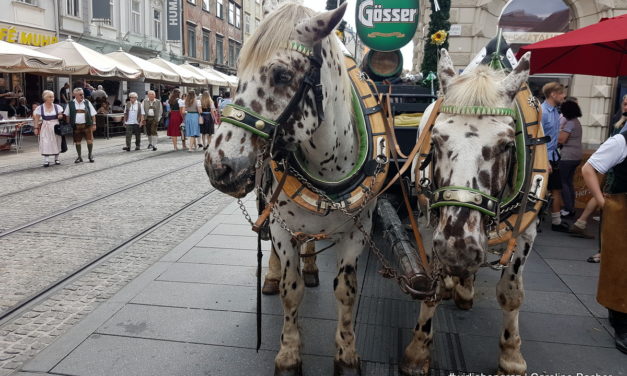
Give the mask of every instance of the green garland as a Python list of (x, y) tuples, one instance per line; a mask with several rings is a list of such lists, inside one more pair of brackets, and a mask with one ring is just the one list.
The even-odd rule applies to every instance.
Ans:
[[(424, 77), (426, 77), (431, 72), (437, 72), (438, 51), (443, 48), (449, 49), (448, 37), (442, 45), (437, 45), (432, 42), (431, 37), (433, 34), (441, 30), (449, 31), (450, 27), (450, 23), (449, 20), (450, 16), (451, 0), (438, 0), (440, 11), (435, 12), (434, 0), (429, 0), (431, 5), (432, 12), (430, 16), (430, 21), (428, 34), (426, 36), (423, 60), (421, 67)], [(437, 87), (437, 81), (435, 83)]]

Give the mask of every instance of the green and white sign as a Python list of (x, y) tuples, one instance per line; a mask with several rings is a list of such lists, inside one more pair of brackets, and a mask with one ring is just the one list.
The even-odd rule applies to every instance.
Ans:
[(419, 20), (418, 13), (419, 5), (418, 0), (357, 0), (356, 11), (356, 26), (358, 35), (365, 45), (375, 50), (382, 51), (389, 51), (398, 49), (410, 42), (416, 31)]

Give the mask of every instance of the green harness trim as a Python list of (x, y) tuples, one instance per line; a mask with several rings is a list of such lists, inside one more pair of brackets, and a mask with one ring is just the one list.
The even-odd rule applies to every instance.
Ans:
[(458, 206), (467, 207), (482, 212), (482, 213), (492, 217), (496, 216), (499, 205), (499, 200), (496, 198), (478, 190), (469, 187), (455, 186), (449, 186), (440, 188), (433, 192), (433, 203), (430, 208), (435, 208), (447, 206)]
[(295, 159), (301, 170), (307, 174), (309, 179), (325, 184), (342, 184), (356, 175), (365, 163), (368, 155), (368, 133), (364, 116), (364, 114), (360, 105), (359, 99), (354, 87), (352, 87), (351, 103), (356, 124), (356, 129), (358, 133), (359, 144), (358, 153), (358, 159), (355, 165), (347, 175), (336, 181), (330, 181), (314, 175), (311, 171), (306, 168), (302, 158), (303, 158), (302, 153), (295, 153)]
[(244, 129), (265, 139), (270, 139), (272, 132), (278, 125), (277, 123), (264, 117), (249, 109), (235, 104), (227, 104), (223, 110), (222, 114), (221, 121), (226, 122)]
[(517, 112), (510, 108), (495, 108), (479, 106), (464, 106), (442, 105), (440, 109), (440, 113), (452, 114), (465, 115), (471, 115), (475, 116), (482, 115), (509, 116), (513, 118), (517, 118)]
[(289, 40), (287, 44), (287, 49), (296, 51), (308, 57), (313, 56), (314, 50), (310, 47), (306, 46), (300, 42), (295, 40)]

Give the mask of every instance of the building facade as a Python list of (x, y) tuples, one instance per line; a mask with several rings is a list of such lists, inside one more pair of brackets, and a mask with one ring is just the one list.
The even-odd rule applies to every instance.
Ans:
[[(449, 38), (449, 52), (457, 69), (463, 69), (490, 39), (496, 36), (498, 28), (505, 22), (519, 31), (503, 34), (510, 44), (519, 46), (549, 38), (563, 31), (578, 29), (598, 22), (605, 17), (614, 17), (627, 13), (627, 0), (543, 0), (541, 4), (543, 8), (553, 5), (555, 9), (567, 8), (569, 16), (565, 18), (563, 12), (558, 12), (545, 16), (543, 25), (550, 29), (543, 29), (539, 26), (538, 30), (550, 30), (543, 32), (530, 32), (530, 23), (534, 21), (530, 11), (536, 1), (528, 1), (516, 7), (518, 0), (452, 0), (450, 13), (451, 31)], [(627, 90), (627, 80), (623, 78), (610, 78), (580, 75), (541, 75), (530, 79), (539, 83), (555, 80), (565, 83), (568, 87), (568, 95), (577, 97), (583, 113), (581, 121), (584, 128), (583, 141), (588, 147), (597, 147), (607, 136), (610, 119), (616, 109), (617, 98)], [(420, 11), (421, 21), (414, 39), (414, 52), (413, 71), (419, 71), (428, 30), (429, 16), (431, 12), (429, 1), (420, 1)]]
[(259, 25), (261, 21), (263, 15), (262, 4), (262, 0), (243, 0), (243, 41), (245, 42), (252, 35)]
[(237, 61), (243, 40), (243, 23), (242, 0), (182, 0), (183, 10), (183, 56), (190, 62), (200, 66), (211, 66), (218, 70), (230, 74), (235, 74)]

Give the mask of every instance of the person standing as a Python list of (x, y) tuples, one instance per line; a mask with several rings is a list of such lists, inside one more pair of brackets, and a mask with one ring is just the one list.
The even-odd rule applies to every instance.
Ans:
[(68, 104), (70, 100), (70, 87), (69, 83), (66, 82), (60, 91), (60, 103), (63, 108), (65, 108)]
[(223, 96), (223, 99), (221, 100), (219, 105), (220, 113), (222, 112), (225, 106), (232, 103), (232, 101), (230, 97), (230, 92), (225, 92)]
[(203, 124), (200, 125), (201, 139), (201, 145), (198, 146), (203, 148), (203, 150), (207, 150), (209, 146), (211, 141), (211, 137), (214, 132), (214, 113), (216, 109), (213, 101), (207, 90), (204, 90), (201, 96), (201, 103), (202, 111), (201, 115), (203, 119)]
[(70, 123), (74, 129), (74, 141), (77, 153), (77, 158), (74, 163), (79, 163), (83, 162), (81, 144), (84, 137), (86, 141), (88, 150), (88, 158), (90, 163), (94, 163), (93, 152), (93, 132), (96, 128), (96, 121), (95, 119), (96, 111), (92, 104), (86, 99), (82, 88), (75, 88), (73, 91), (74, 99), (68, 103), (64, 113)]
[(135, 150), (140, 150), (141, 134), (141, 129), (143, 121), (144, 112), (144, 108), (137, 100), (138, 94), (132, 91), (129, 95), (129, 102), (126, 104), (124, 112), (124, 123), (126, 130), (126, 146), (122, 149), (126, 151), (131, 151), (131, 142), (133, 134), (135, 135)]
[(199, 120), (199, 116), (202, 111), (200, 100), (196, 100), (196, 95), (194, 90), (189, 91), (185, 100), (184, 113), (185, 134), (188, 139), (189, 137), (189, 147), (188, 151), (195, 151), (197, 148), (197, 139), (200, 135)]
[(33, 113), (35, 128), (34, 133), (39, 136), (39, 152), (44, 158), (43, 167), (50, 167), (49, 157), (54, 155), (54, 165), (60, 165), (59, 155), (61, 150), (62, 137), (54, 132), (55, 125), (59, 124), (59, 120), (63, 118), (63, 109), (60, 105), (54, 104), (54, 93), (49, 90), (45, 90), (42, 95), (44, 103), (36, 108)]
[[(182, 123), (182, 117), (181, 108), (179, 104), (180, 96), (180, 89), (174, 89), (171, 94), (168, 102), (170, 106), (169, 117), (169, 121), (167, 133), (172, 139), (174, 150), (179, 150), (177, 141), (178, 137), (182, 137), (182, 135), (180, 127)], [(185, 142), (183, 139), (183, 148), (185, 148)]]
[(161, 119), (163, 110), (162, 105), (156, 98), (156, 93), (151, 89), (147, 94), (147, 98), (144, 99), (142, 105), (143, 106), (142, 110), (145, 115), (144, 122), (149, 143), (148, 148), (152, 148), (153, 152), (157, 150), (158, 135), (157, 130), (158, 125)]
[(557, 82), (550, 82), (543, 86), (542, 91), (546, 99), (542, 104), (542, 125), (545, 135), (549, 136), (550, 140), (547, 145), (547, 149), (549, 162), (549, 173), (548, 188), (551, 192), (552, 199), (551, 210), (552, 231), (569, 232), (569, 227), (561, 221), (561, 181), (559, 167), (558, 136), (559, 132), (560, 116), (557, 107), (564, 101), (565, 95), (565, 90), (564, 86)]
[[(602, 211), (601, 232), (601, 251), (602, 255), (597, 292), (597, 301), (608, 309), (610, 323), (615, 331), (615, 346), (622, 352), (627, 354), (627, 272), (627, 254), (625, 246), (627, 242), (627, 232), (623, 231), (624, 219), (627, 215), (627, 130), (608, 138), (588, 160), (581, 170), (585, 182)], [(611, 168), (614, 172), (614, 179), (607, 189), (608, 197), (602, 193), (598, 174), (606, 174)]]
[(562, 196), (564, 209), (561, 213), (562, 216), (573, 216), (575, 212), (575, 191), (573, 181), (576, 168), (580, 163), (583, 155), (582, 142), (582, 127), (578, 118), (582, 116), (581, 109), (575, 101), (565, 101), (561, 106), (562, 116), (567, 120), (561, 129), (558, 138), (558, 145), (562, 145), (561, 154), (561, 158), (559, 162), (559, 166), (562, 188)]

